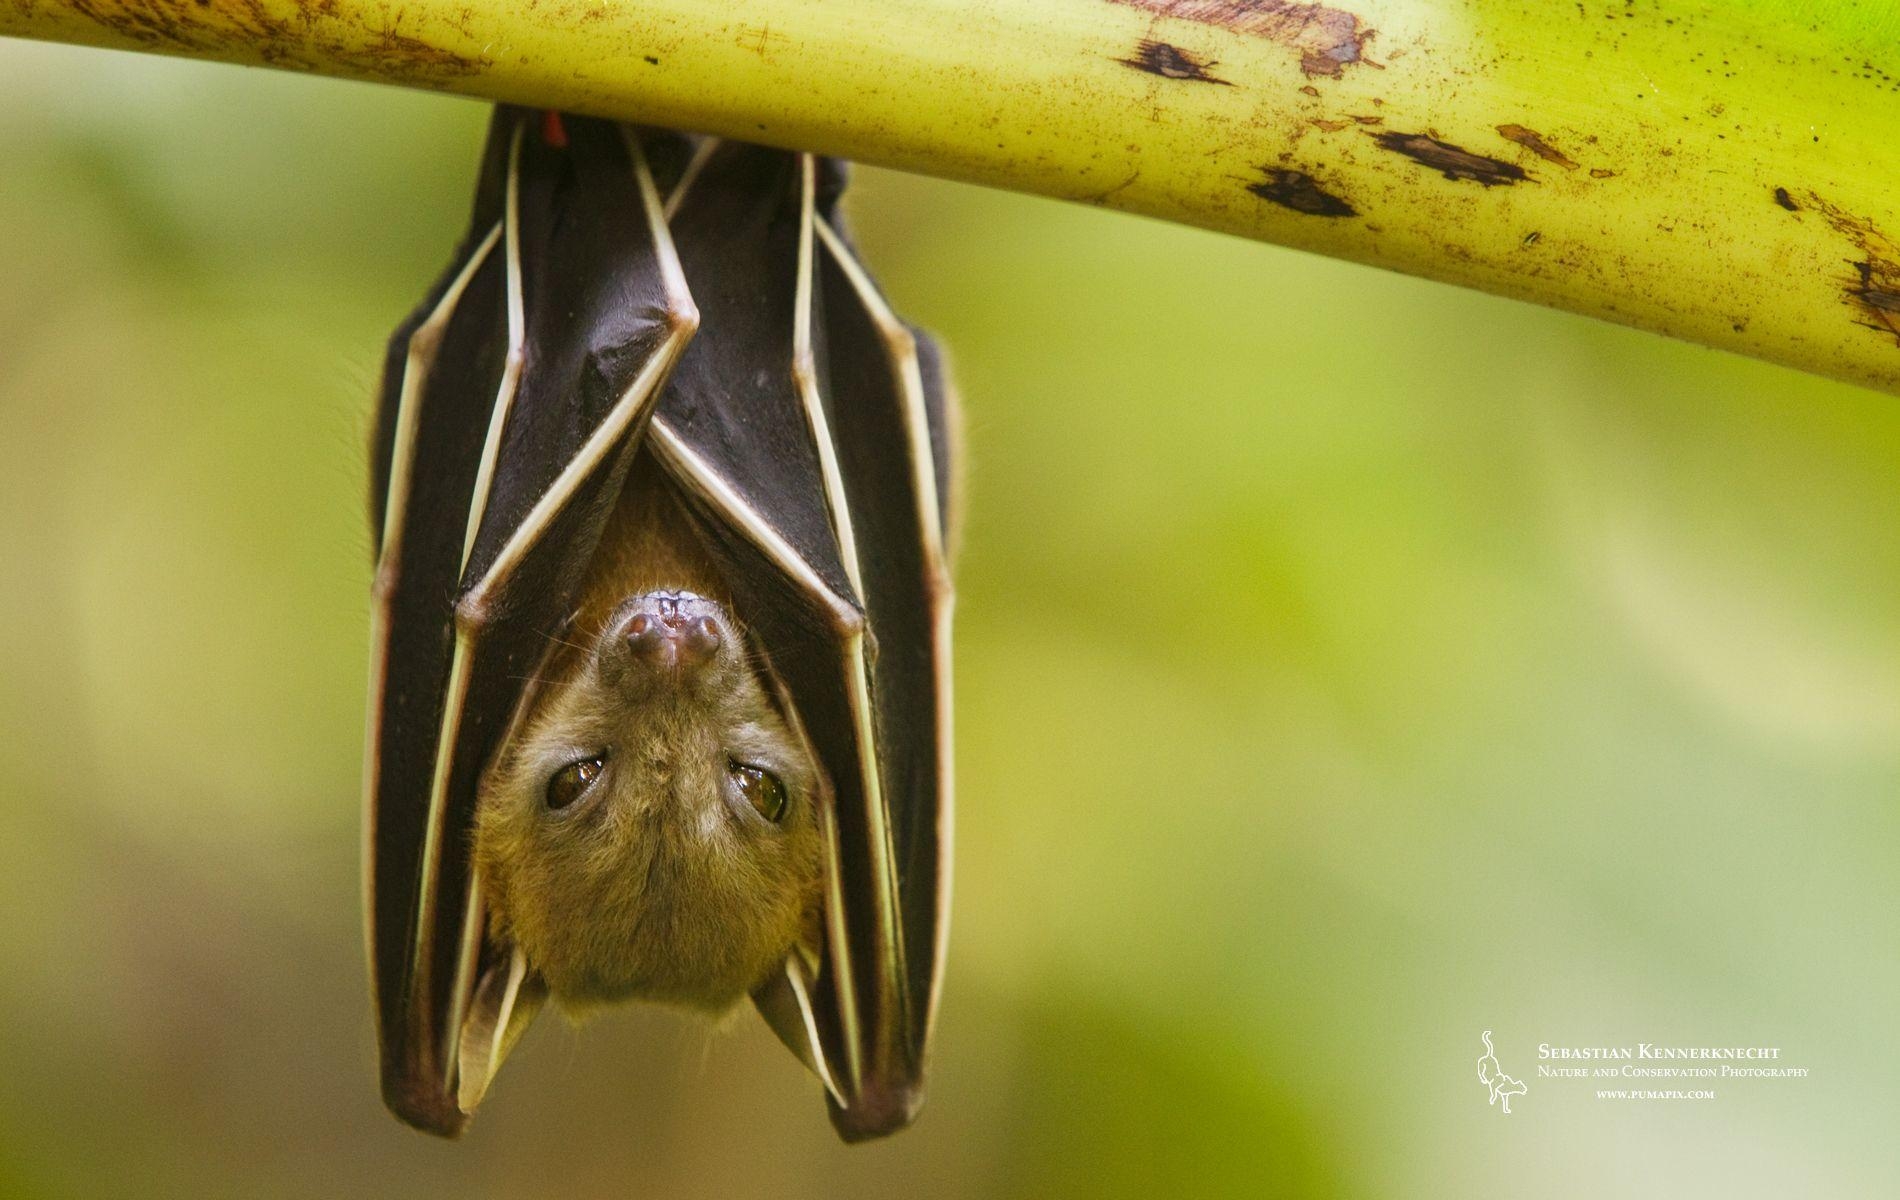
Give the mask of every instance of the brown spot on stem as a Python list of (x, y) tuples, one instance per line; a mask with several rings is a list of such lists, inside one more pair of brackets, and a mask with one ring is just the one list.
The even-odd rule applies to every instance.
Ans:
[(1501, 160), (1471, 153), (1458, 146), (1424, 133), (1410, 134), (1392, 131), (1372, 135), (1381, 148), (1403, 155), (1442, 174), (1447, 180), (1476, 182), (1486, 187), (1514, 184), (1532, 179), (1521, 167)]
[(1202, 82), (1230, 86), (1231, 82), (1212, 75), (1211, 69), (1219, 64), (1212, 60), (1202, 60), (1192, 53), (1164, 41), (1143, 39), (1132, 56), (1115, 60), (1129, 67), (1167, 79)]
[(296, 0), (291, 11), (259, 0), (70, 0), (71, 10), (122, 38), (147, 49), (253, 62), (313, 72), (327, 65), (362, 77), (429, 84), (480, 73), (492, 63), (488, 57), (465, 55), (398, 28), (404, 18), (400, 8), (351, 9), (328, 0)]
[(1137, 8), (1162, 16), (1208, 24), (1275, 40), (1299, 53), (1302, 72), (1308, 76), (1339, 77), (1346, 66), (1362, 62), (1377, 67), (1364, 56), (1366, 43), (1377, 34), (1352, 12), (1318, 3), (1297, 3), (1292, 0), (1108, 0), (1112, 3)]
[(1537, 132), (1521, 125), (1513, 124), (1496, 125), (1496, 131), (1503, 137), (1530, 150), (1544, 160), (1557, 164), (1567, 170), (1576, 170), (1580, 165), (1551, 144)]
[(1857, 314), (1857, 323), (1891, 336), (1900, 344), (1900, 247), (1869, 219), (1852, 214), (1809, 190), (1805, 195), (1806, 207), (1818, 212), (1835, 230), (1851, 240), (1858, 251), (1858, 257), (1847, 261), (1853, 273), (1843, 284), (1843, 299)]
[(1265, 177), (1263, 181), (1248, 185), (1247, 190), (1258, 197), (1303, 214), (1324, 217), (1354, 217), (1357, 211), (1343, 199), (1324, 190), (1310, 174), (1293, 169), (1261, 167)]
[(1892, 264), (1881, 262), (1857, 262), (1852, 265), (1857, 269), (1861, 282), (1852, 292), (1861, 303), (1884, 314), (1900, 315), (1900, 279), (1891, 278), (1895, 274)]

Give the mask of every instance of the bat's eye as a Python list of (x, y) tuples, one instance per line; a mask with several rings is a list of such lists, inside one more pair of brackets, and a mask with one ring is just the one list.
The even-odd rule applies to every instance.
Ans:
[(572, 762), (558, 771), (548, 781), (545, 798), (547, 807), (552, 810), (564, 809), (580, 798), (603, 770), (605, 761), (604, 755)]
[(729, 770), (735, 783), (743, 795), (762, 816), (775, 823), (783, 817), (787, 803), (786, 789), (778, 776), (761, 768), (729, 761)]

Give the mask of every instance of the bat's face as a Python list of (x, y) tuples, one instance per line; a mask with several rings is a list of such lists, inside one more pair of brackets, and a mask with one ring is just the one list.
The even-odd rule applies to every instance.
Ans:
[[(641, 561), (634, 577), (675, 576), (671, 586), (647, 587), (617, 600), (589, 625), (598, 631), (568, 654), (485, 784), (478, 806), (475, 850), (498, 931), (513, 940), (556, 996), (571, 1008), (632, 997), (718, 1010), (741, 998), (778, 967), (795, 944), (817, 942), (822, 901), (823, 842), (815, 807), (817, 776), (806, 750), (784, 721), (758, 676), (728, 604), (686, 587), (700, 571), (667, 567), (671, 555), (652, 552), (681, 514), (662, 505), (655, 518), (636, 522), (621, 545)], [(629, 575), (611, 562), (595, 594)], [(632, 503), (650, 502), (653, 492), (637, 488)]]

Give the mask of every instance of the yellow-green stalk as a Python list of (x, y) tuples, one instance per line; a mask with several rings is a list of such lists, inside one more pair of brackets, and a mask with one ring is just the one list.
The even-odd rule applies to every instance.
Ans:
[[(1265, 0), (273, 0), (0, 0), (0, 33), (372, 79), (698, 130), (1144, 213), (1520, 297), (1900, 392), (1900, 5), (1887, 0), (1372, 0), (1334, 5)], [(1346, 353), (1378, 352), (1376, 327), (1314, 328)], [(1484, 354), (1483, 331), (1473, 331), (1468, 353)]]

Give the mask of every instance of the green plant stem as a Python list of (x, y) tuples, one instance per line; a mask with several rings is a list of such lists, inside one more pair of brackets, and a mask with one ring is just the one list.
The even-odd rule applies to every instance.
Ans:
[[(1887, 0), (1582, 0), (1366, 0), (1349, 8), (1262, 0), (402, 0), (0, 0), (0, 34), (159, 52), (374, 80), (698, 130), (1148, 214), (1403, 271), (1613, 320), (1900, 392), (1900, 7)], [(1378, 329), (1314, 329), (1349, 353), (1378, 352)], [(1484, 354), (1481, 330), (1462, 353)]]

